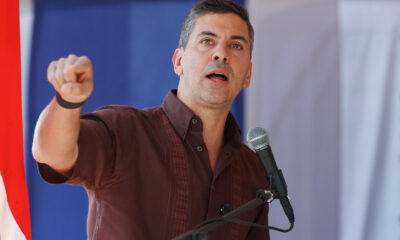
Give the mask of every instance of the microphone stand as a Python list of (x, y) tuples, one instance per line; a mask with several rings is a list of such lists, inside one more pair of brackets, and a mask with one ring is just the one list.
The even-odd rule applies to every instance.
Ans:
[(268, 190), (258, 190), (256, 194), (256, 198), (248, 202), (234, 210), (231, 211), (222, 216), (217, 218), (211, 219), (205, 221), (195, 228), (176, 237), (172, 240), (207, 240), (208, 238), (207, 233), (219, 226), (227, 222), (226, 219), (232, 219), (257, 207), (261, 205), (266, 203), (270, 203), (274, 198), (272, 193)]

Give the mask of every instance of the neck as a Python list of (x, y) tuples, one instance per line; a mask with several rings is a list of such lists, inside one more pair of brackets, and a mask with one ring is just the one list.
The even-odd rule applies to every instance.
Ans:
[(220, 112), (207, 109), (206, 111), (199, 110), (194, 110), (195, 114), (201, 118), (203, 125), (203, 138), (208, 151), (210, 164), (212, 170), (214, 171), (217, 159), (224, 143), (224, 132), (227, 116), (229, 111)]
[(222, 148), (224, 141), (224, 132), (227, 116), (229, 112), (230, 106), (218, 107), (203, 106), (198, 104), (194, 104), (193, 102), (189, 101), (185, 101), (185, 97), (181, 97), (178, 90), (178, 98), (183, 102), (202, 120), (203, 126), (203, 138), (208, 151), (209, 158), (210, 164), (212, 171), (214, 171), (217, 159)]

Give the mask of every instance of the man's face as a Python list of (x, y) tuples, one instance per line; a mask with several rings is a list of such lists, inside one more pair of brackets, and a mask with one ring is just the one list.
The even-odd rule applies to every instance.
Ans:
[(191, 108), (195, 108), (201, 106), (209, 108), (220, 108), (229, 109), (233, 101), (242, 88), (247, 88), (250, 83), (251, 71), (252, 65), (250, 57), (250, 46), (248, 28), (246, 22), (241, 19), (238, 15), (229, 13), (225, 14), (210, 13), (197, 18), (192, 32), (190, 36), (185, 50), (178, 48), (173, 55), (174, 70), (180, 77), (178, 88), (178, 97)]

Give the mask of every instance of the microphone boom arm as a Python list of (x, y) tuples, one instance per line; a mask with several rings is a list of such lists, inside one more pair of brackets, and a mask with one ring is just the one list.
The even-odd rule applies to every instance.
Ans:
[(207, 233), (219, 226), (227, 222), (231, 219), (249, 211), (250, 210), (255, 208), (261, 205), (266, 203), (270, 203), (274, 198), (272, 193), (268, 190), (257, 190), (256, 198), (233, 210), (220, 217), (215, 218), (207, 220), (194, 228), (194, 229), (184, 233), (173, 239), (174, 240), (208, 240)]

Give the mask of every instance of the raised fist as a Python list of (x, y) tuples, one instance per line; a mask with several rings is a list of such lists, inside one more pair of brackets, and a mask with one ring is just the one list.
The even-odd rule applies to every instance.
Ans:
[(71, 54), (66, 58), (61, 58), (56, 61), (52, 61), (49, 65), (47, 72), (47, 77), (49, 82), (53, 85), (55, 89), (61, 96), (64, 100), (69, 102), (76, 103), (83, 102), (89, 97), (93, 90), (93, 75), (92, 64), (89, 58), (85, 56), (78, 57), (78, 56)]

